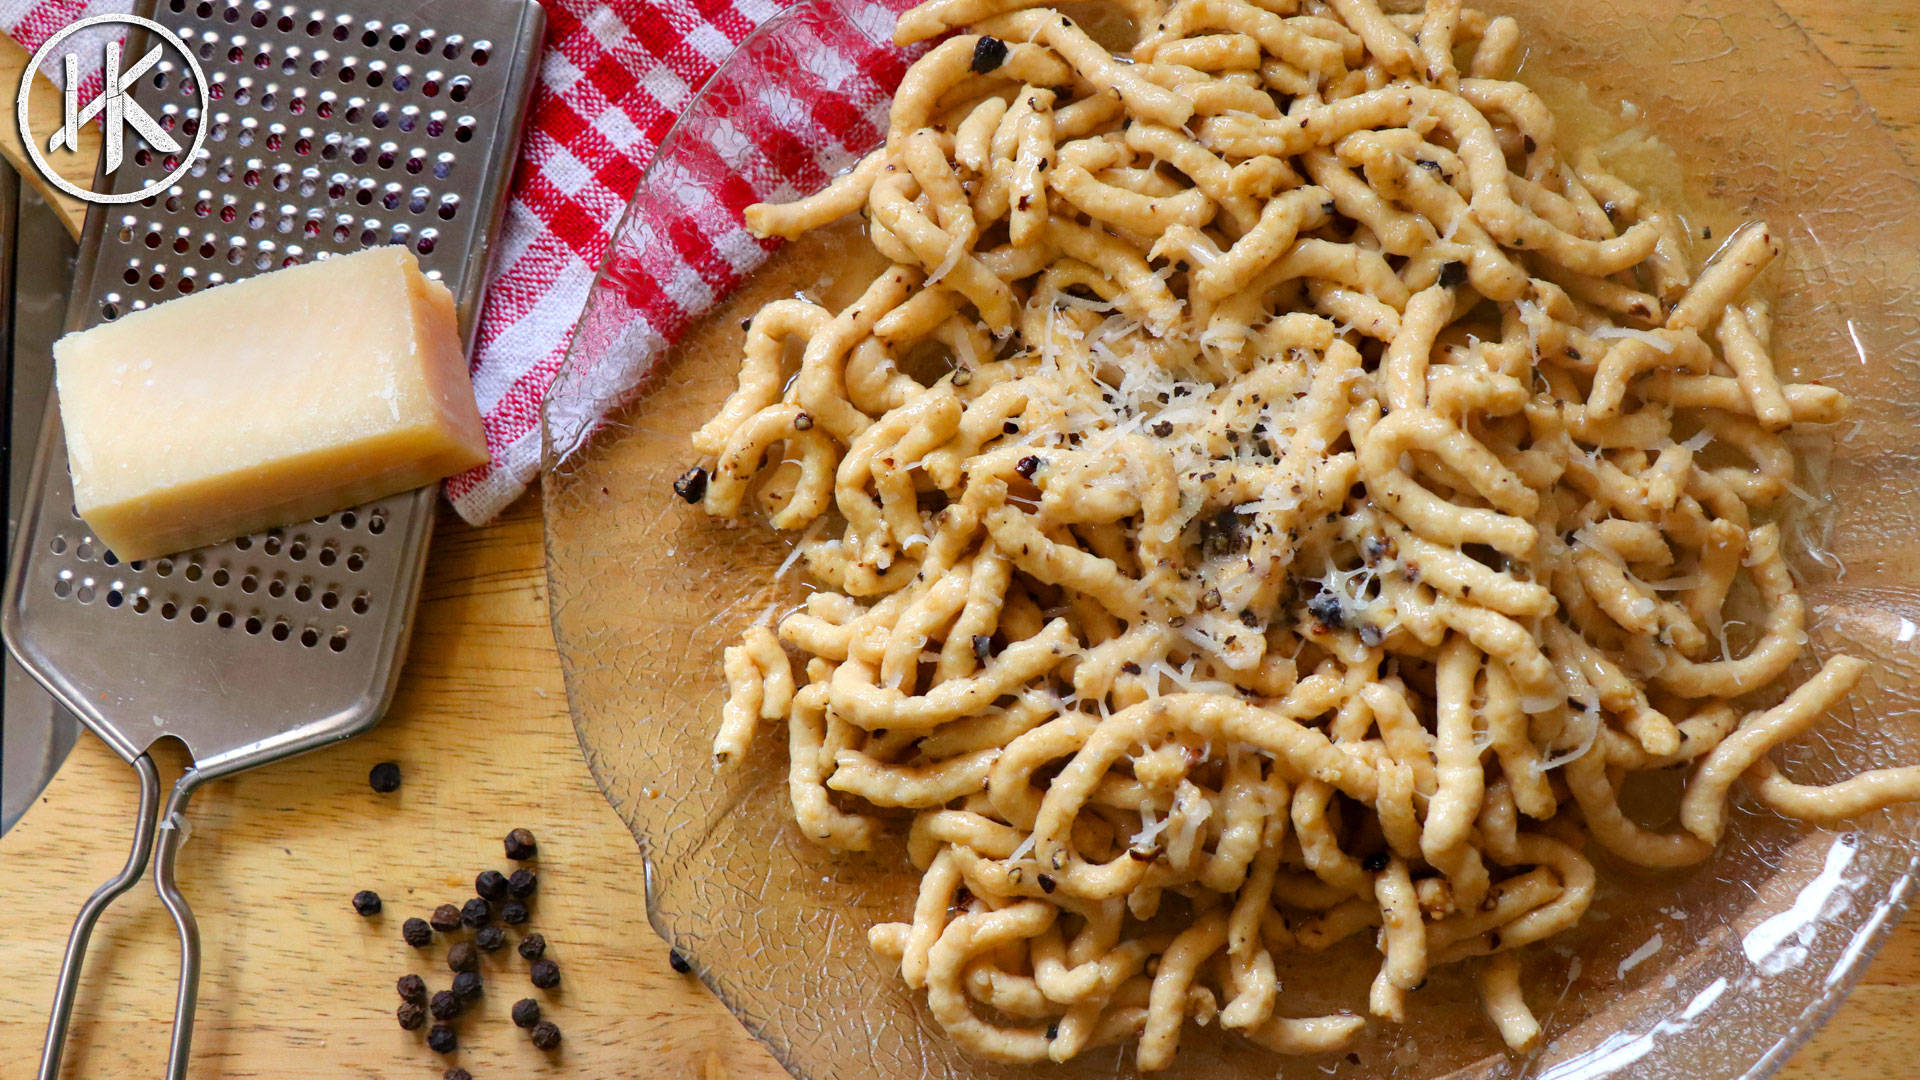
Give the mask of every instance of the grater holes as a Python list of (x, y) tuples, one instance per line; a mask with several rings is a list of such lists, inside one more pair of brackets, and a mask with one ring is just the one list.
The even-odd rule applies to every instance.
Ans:
[(238, 9), (232, 6), (228, 6), (222, 13), (222, 17), (226, 22), (233, 23), (238, 21), (239, 15)]
[(351, 572), (359, 572), (365, 567), (366, 561), (365, 549), (361, 548), (356, 548), (348, 554), (345, 562), (346, 568)]
[(204, 567), (195, 559), (189, 562), (182, 572), (183, 577), (190, 582), (198, 582), (204, 576)]
[(264, 627), (263, 621), (257, 616), (249, 616), (245, 621), (243, 626), (246, 632), (250, 635), (258, 635)]
[(370, 598), (364, 593), (355, 597), (352, 601), (350, 607), (354, 614), (359, 615), (365, 615), (370, 609)]
[(189, 611), (189, 619), (196, 624), (204, 623), (210, 614), (210, 610), (203, 601), (193, 605)]
[(485, 66), (489, 61), (491, 54), (491, 42), (483, 40), (475, 43), (471, 56), (472, 62), (477, 66)]
[(49, 542), (49, 549), (51, 553), (57, 555), (64, 554), (69, 546), (66, 537), (57, 533)]
[(172, 621), (178, 616), (179, 610), (177, 605), (171, 601), (165, 601), (160, 605), (159, 612), (163, 620)]
[(448, 93), (449, 99), (455, 102), (462, 102), (466, 100), (471, 88), (471, 80), (464, 76), (459, 76), (452, 80), (448, 87)]
[(384, 510), (376, 509), (369, 515), (367, 526), (368, 532), (377, 535), (384, 532), (386, 525), (386, 517)]
[(287, 592), (287, 584), (284, 577), (276, 576), (268, 585), (268, 595), (275, 599), (283, 598)]
[(337, 607), (339, 603), (339, 593), (333, 589), (329, 589), (322, 593), (320, 599), (320, 604), (323, 609), (331, 610)]
[(91, 579), (83, 579), (79, 585), (74, 589), (73, 598), (82, 604), (89, 604), (96, 598), (96, 591)]
[(91, 539), (83, 537), (74, 548), (74, 557), (81, 561), (90, 561), (93, 555), (93, 547)]
[[(416, 106), (409, 105), (402, 108), (396, 126), (402, 133), (411, 133), (418, 124), (419, 110)], [(416, 156), (424, 156), (424, 151), (417, 149), (412, 153)]]
[(252, 594), (258, 590), (259, 579), (255, 573), (250, 572), (243, 575), (238, 583), (242, 593)]
[(342, 528), (346, 529), (350, 529), (354, 528), (357, 522), (357, 516), (352, 510), (342, 512), (339, 516), (339, 523)]
[(235, 614), (229, 610), (222, 609), (216, 616), (216, 625), (221, 629), (231, 629), (235, 624), (236, 618)]
[(424, 229), (415, 244), (416, 251), (422, 255), (432, 254), (437, 242), (437, 234), (435, 230)]
[(291, 15), (283, 13), (276, 22), (276, 29), (282, 33), (290, 33), (293, 29), (295, 24)]
[(216, 587), (226, 587), (231, 579), (229, 571), (224, 567), (220, 567), (215, 569), (210, 579), (212, 584)]
[(260, 10), (256, 10), (249, 19), (250, 25), (257, 29), (265, 27), (269, 21), (266, 13)]
[(310, 583), (304, 580), (295, 587), (293, 595), (295, 600), (300, 603), (304, 603), (309, 602), (312, 598), (312, 589)]
[(135, 595), (132, 600), (132, 610), (137, 614), (146, 614), (151, 608), (151, 599), (143, 592)]
[(66, 599), (71, 596), (73, 589), (73, 584), (70, 576), (63, 572), (62, 576), (56, 578), (52, 586), (53, 593), (57, 599)]
[(302, 630), (299, 640), (302, 646), (308, 648), (312, 648), (318, 645), (320, 641), (320, 636), (318, 631), (310, 626)]
[(174, 568), (174, 562), (169, 558), (161, 558), (155, 562), (154, 567), (156, 573), (162, 577), (166, 577), (170, 575)]
[(272, 624), (271, 635), (274, 640), (284, 642), (291, 636), (291, 625), (286, 619), (278, 619)]
[(433, 174), (436, 179), (446, 179), (450, 174), (453, 168), (453, 155), (443, 152), (438, 158), (433, 169)]
[(337, 628), (328, 639), (328, 648), (335, 653), (343, 652), (347, 646), (349, 632), (345, 627)]
[(322, 547), (316, 555), (316, 560), (323, 566), (333, 566), (338, 560), (338, 550), (333, 544), (329, 543)]

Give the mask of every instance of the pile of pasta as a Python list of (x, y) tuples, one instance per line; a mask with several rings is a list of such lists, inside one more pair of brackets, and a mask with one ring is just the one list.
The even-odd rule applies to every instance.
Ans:
[[(905, 849), (924, 876), (908, 921), (873, 926), (869, 939), (965, 1050), (996, 1061), (1063, 1061), (1102, 1043), (1135, 1041), (1140, 1069), (1168, 1066), (1188, 1022), (1213, 1024), (1285, 1054), (1342, 1049), (1369, 1021), (1358, 1012), (1294, 1016), (1275, 959), (1369, 934), (1382, 957), (1364, 1012), (1393, 1022), (1434, 968), (1472, 964), (1491, 1022), (1516, 1050), (1541, 1034), (1522, 991), (1520, 951), (1578, 924), (1596, 892), (1593, 846), (1642, 867), (1678, 867), (1707, 859), (1724, 831), (1734, 782), (1783, 815), (1824, 823), (1920, 795), (1916, 769), (1880, 769), (1828, 787), (1796, 784), (1767, 760), (1770, 749), (1811, 729), (1864, 673), (1860, 660), (1833, 655), (1783, 697), (1782, 677), (1807, 653), (1806, 608), (1789, 571), (1776, 505), (1797, 488), (1787, 429), (1841, 420), (1849, 404), (1835, 389), (1781, 381), (1770, 355), (1770, 307), (1748, 288), (1782, 249), (1776, 232), (1752, 223), (1696, 268), (1687, 224), (1555, 134), (1555, 116), (1515, 75), (1518, 26), (1445, 0), (1408, 15), (1356, 0), (1124, 0), (1138, 41), (1114, 54), (1070, 16), (1020, 0), (931, 0), (899, 17), (898, 44), (935, 40), (898, 87), (885, 144), (812, 197), (748, 210), (759, 235), (791, 237), (857, 212), (887, 266), (842, 310), (784, 298), (751, 318), (737, 390), (691, 441), (700, 461), (676, 487), (717, 517), (760, 515), (797, 538), (810, 596), (724, 653), (729, 696), (713, 752), (736, 763), (763, 722), (785, 723), (792, 813), (806, 836), (835, 850), (869, 849), (891, 819), (910, 817)], [(1620, 806), (1629, 774), (1684, 769), (1677, 827), (1649, 829)]]

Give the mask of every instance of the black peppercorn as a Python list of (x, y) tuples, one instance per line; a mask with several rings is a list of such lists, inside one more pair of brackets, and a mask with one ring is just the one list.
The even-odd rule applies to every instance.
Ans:
[(553, 1022), (544, 1020), (537, 1023), (531, 1032), (531, 1041), (536, 1048), (545, 1051), (553, 1050), (558, 1046), (561, 1040), (561, 1034), (559, 1029)]
[(473, 944), (468, 942), (459, 942), (448, 948), (447, 959), (448, 969), (454, 972), (474, 971), (478, 965), (478, 954)]
[(478, 896), (492, 902), (499, 902), (507, 898), (508, 892), (508, 879), (498, 871), (489, 869), (480, 873), (475, 880), (475, 890)]
[(402, 1002), (396, 1011), (396, 1017), (400, 1026), (405, 1030), (417, 1030), (424, 1024), (426, 1017), (426, 1010), (420, 1003), (412, 1001)]
[(403, 1001), (418, 1003), (424, 1003), (428, 997), (424, 981), (419, 975), (410, 973), (400, 976), (396, 983), (397, 992)]
[(433, 994), (429, 1006), (432, 1015), (436, 1020), (447, 1021), (456, 1018), (462, 1010), (463, 1005), (458, 995), (451, 990), (442, 990)]
[(409, 945), (417, 948), (426, 946), (430, 943), (432, 934), (430, 926), (426, 921), (416, 917), (412, 917), (405, 920), (402, 926), (402, 935), (405, 942)]
[(452, 985), (452, 992), (463, 1001), (469, 1001), (479, 997), (483, 991), (483, 978), (477, 971), (463, 971), (455, 976)]
[(525, 900), (537, 891), (538, 885), (538, 876), (532, 869), (522, 868), (515, 871), (511, 876), (508, 882), (508, 891), (513, 898)]
[(481, 950), (489, 953), (497, 951), (506, 945), (506, 936), (504, 930), (496, 926), (486, 926), (477, 931), (474, 937), (474, 944)]
[(468, 1070), (460, 1067), (453, 1067), (443, 1071), (443, 1080), (473, 1080), (472, 1075)]
[(401, 785), (401, 771), (397, 762), (380, 762), (371, 768), (369, 775), (369, 784), (373, 791), (384, 794), (396, 791)]
[(668, 958), (671, 968), (676, 972), (683, 975), (691, 973), (692, 969), (690, 964), (684, 956), (676, 949), (670, 949)]
[(442, 904), (435, 908), (429, 917), (429, 924), (434, 930), (446, 933), (459, 929), (462, 923), (460, 909), (451, 904)]
[(511, 900), (502, 906), (501, 913), (501, 920), (510, 925), (520, 925), (526, 923), (530, 916), (529, 912), (525, 904), (519, 901)]
[(533, 858), (537, 852), (537, 844), (532, 833), (524, 828), (515, 828), (508, 833), (504, 840), (505, 853), (508, 858), (517, 861), (524, 861)]
[(427, 1043), (430, 1049), (439, 1054), (450, 1054), (457, 1048), (458, 1042), (457, 1035), (452, 1027), (446, 1024), (435, 1024), (429, 1031), (427, 1038)]
[(369, 917), (379, 914), (382, 909), (382, 901), (378, 894), (370, 890), (359, 890), (352, 898), (352, 906), (356, 913), (364, 917)]
[(676, 495), (689, 504), (698, 503), (703, 499), (707, 489), (708, 473), (703, 467), (695, 466), (689, 469), (674, 481), (672, 487)]
[(530, 970), (530, 979), (534, 986), (544, 989), (550, 989), (560, 983), (560, 971), (557, 964), (551, 960), (542, 959), (532, 964)]
[(518, 943), (517, 950), (521, 957), (530, 961), (540, 959), (544, 954), (546, 947), (546, 941), (541, 933), (535, 932), (527, 935)]
[(486, 899), (477, 896), (465, 902), (460, 912), (461, 922), (468, 927), (477, 928), (484, 926), (489, 922), (492, 914), (491, 906)]
[(969, 67), (974, 74), (987, 74), (997, 69), (1004, 63), (1009, 51), (1005, 42), (989, 36), (983, 36), (977, 39)]
[(516, 1001), (511, 1010), (512, 1021), (515, 1025), (524, 1029), (529, 1029), (535, 1026), (540, 1020), (541, 1011), (538, 1002), (529, 998)]

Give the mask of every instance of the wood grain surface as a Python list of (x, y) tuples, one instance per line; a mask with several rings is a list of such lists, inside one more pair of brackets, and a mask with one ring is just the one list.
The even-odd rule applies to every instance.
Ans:
[[(483, 958), (488, 992), (461, 1027), (459, 1062), (480, 1078), (554, 1076), (771, 1080), (785, 1073), (695, 981), (674, 974), (642, 911), (641, 862), (629, 835), (593, 786), (572, 734), (547, 620), (537, 495), (484, 529), (442, 520), (401, 694), (383, 725), (336, 748), (216, 784), (196, 798), (179, 871), (204, 933), (205, 955), (192, 1077), (434, 1078), (445, 1064), (392, 1020), (394, 978), (415, 970), (437, 989), (448, 983), (442, 947), (416, 952), (400, 942), (400, 920), (469, 895), (475, 872), (506, 868), (500, 836), (520, 824), (539, 834), (541, 886), (530, 928), (543, 931), (564, 974), (559, 991), (539, 994), (526, 983), (526, 963), (509, 950)], [(31, 1076), (64, 935), (80, 900), (124, 859), (134, 787), (125, 765), (88, 736), (35, 809), (0, 842), (0, 1077)], [(115, 905), (97, 933), (65, 1076), (109, 1080), (156, 1075), (163, 1060), (176, 958), (171, 922), (145, 886)], [(1920, 1056), (1920, 915), (1907, 918), (1839, 1013), (1782, 1074), (1794, 1080), (1888, 1080), (1916, 1075)], [(1910, 0), (1783, 0), (1823, 49), (1848, 72), (1913, 160), (1920, 155), (1920, 28)], [(540, 1054), (505, 1017), (512, 1001), (539, 996), (566, 1036), (556, 1055)], [(389, 797), (368, 790), (367, 769), (383, 759), (401, 762), (406, 784)], [(385, 897), (385, 913), (367, 921), (352, 915), (347, 899), (364, 887)]]
[[(60, 124), (63, 113), (60, 91), (42, 73), (34, 72), (30, 82), (30, 115), (46, 162), (64, 178), (80, 187), (89, 187), (94, 177), (101, 138), (101, 127), (90, 124), (82, 128), (78, 149), (47, 152), (46, 141)], [(54, 188), (27, 155), (13, 109), (8, 107), (0, 124), (0, 154), (45, 197), (71, 235), (78, 237), (85, 218), (86, 204)], [(8, 36), (0, 33), (0, 101), (12, 106), (32, 54)]]

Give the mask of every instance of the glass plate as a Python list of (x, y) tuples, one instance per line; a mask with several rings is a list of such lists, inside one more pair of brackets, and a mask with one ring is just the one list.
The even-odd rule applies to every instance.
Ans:
[[(784, 791), (784, 738), (759, 738), (745, 767), (716, 774), (708, 750), (723, 691), (719, 651), (784, 591), (770, 582), (788, 547), (765, 528), (719, 526), (673, 498), (669, 484), (688, 464), (687, 438), (732, 387), (735, 355), (687, 356), (661, 343), (680, 332), (662, 289), (699, 309), (722, 300), (700, 277), (751, 271), (769, 248), (745, 242), (725, 249), (726, 269), (691, 257), (690, 235), (726, 235), (742, 197), (791, 198), (852, 161), (853, 153), (780, 139), (781, 110), (810, 109), (856, 146), (883, 130), (886, 97), (856, 73), (903, 66), (888, 40), (892, 12), (871, 0), (805, 0), (767, 23), (730, 57), (666, 140), (623, 219), (546, 408), (545, 490), (551, 609), (578, 735), (595, 777), (645, 853), (648, 915), (721, 998), (797, 1077), (1107, 1077), (1132, 1073), (1132, 1053), (1109, 1048), (1063, 1067), (1007, 1068), (965, 1059), (864, 943), (868, 925), (905, 916), (915, 878), (897, 846), (849, 858), (816, 849), (792, 828)], [(1843, 646), (1876, 666), (1844, 716), (1788, 754), (1794, 775), (1822, 779), (1869, 765), (1920, 760), (1920, 558), (1915, 416), (1920, 407), (1920, 193), (1894, 146), (1853, 90), (1782, 11), (1760, 0), (1618, 0), (1569, 8), (1559, 0), (1493, 0), (1522, 21), (1531, 49), (1522, 77), (1578, 80), (1612, 113), (1624, 99), (1679, 157), (1700, 228), (1741, 216), (1764, 216), (1790, 240), (1778, 281), (1778, 353), (1798, 378), (1823, 378), (1854, 396), (1859, 423), (1844, 425), (1824, 474), (1838, 574), (1803, 558), (1815, 653)], [(1566, 948), (1528, 960), (1528, 994), (1549, 1035), (1529, 1060), (1506, 1056), (1458, 978), (1438, 974), (1400, 1027), (1377, 1022), (1353, 1055), (1292, 1060), (1189, 1029), (1172, 1076), (1299, 1076), (1761, 1077), (1773, 1072), (1831, 1011), (1906, 907), (1920, 848), (1912, 810), (1873, 815), (1848, 833), (1807, 830), (1746, 809), (1715, 859), (1683, 875), (1607, 874), (1600, 918)], [(1377, 960), (1359, 943), (1289, 980), (1283, 1001), (1332, 996), (1357, 1006)]]

